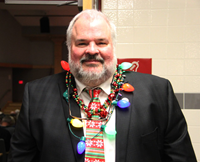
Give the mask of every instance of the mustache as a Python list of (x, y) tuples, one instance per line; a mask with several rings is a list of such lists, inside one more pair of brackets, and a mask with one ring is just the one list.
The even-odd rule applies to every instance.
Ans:
[(92, 60), (93, 61), (98, 61), (102, 63), (103, 65), (104, 63), (104, 59), (97, 54), (93, 55), (88, 54), (84, 56), (80, 59), (80, 62), (83, 63), (83, 62)]

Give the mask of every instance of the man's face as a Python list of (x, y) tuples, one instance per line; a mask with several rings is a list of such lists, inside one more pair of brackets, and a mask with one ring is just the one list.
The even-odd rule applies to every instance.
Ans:
[[(102, 18), (101, 18), (97, 20), (91, 21), (81, 17), (76, 21), (72, 31), (71, 52), (70, 61), (69, 59), (71, 72), (78, 73), (78, 75), (74, 75), (79, 78), (77, 79), (81, 79), (84, 77), (83, 75), (87, 74), (91, 74), (92, 75), (87, 75), (87, 77), (91, 77), (90, 80), (95, 80), (95, 76), (100, 77), (100, 75), (110, 77), (114, 73), (116, 65), (116, 59), (114, 55), (112, 39), (111, 40), (111, 35), (110, 28), (106, 21)], [(101, 78), (96, 78), (99, 79)]]

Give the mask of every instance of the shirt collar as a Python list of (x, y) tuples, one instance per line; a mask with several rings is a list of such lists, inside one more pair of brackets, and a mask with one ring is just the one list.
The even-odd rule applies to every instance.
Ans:
[[(97, 87), (100, 87), (108, 96), (110, 94), (111, 86), (110, 85), (112, 84), (110, 84), (112, 80), (113, 76), (111, 77), (103, 83), (102, 84)], [(85, 85), (75, 78), (76, 86), (78, 95), (82, 94), (81, 93), (84, 89), (85, 87), (86, 89), (86, 85)]]

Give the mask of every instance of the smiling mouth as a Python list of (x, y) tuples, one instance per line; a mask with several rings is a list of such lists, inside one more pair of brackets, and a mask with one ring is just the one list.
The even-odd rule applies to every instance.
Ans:
[(80, 59), (81, 64), (84, 64), (85, 62), (86, 66), (95, 67), (99, 66), (99, 63), (104, 64), (104, 59), (100, 56), (96, 54), (94, 55), (86, 54), (85, 56), (81, 58), (81, 61)]
[(92, 60), (83, 60), (82, 63), (99, 63), (99, 62), (103, 63), (103, 61), (99, 60), (94, 60), (90, 59)]
[(84, 62), (86, 66), (91, 67), (95, 67), (99, 66), (99, 63), (103, 64), (103, 61), (99, 60), (86, 60), (82, 61), (82, 65)]
[(103, 58), (99, 58), (94, 56), (92, 56), (93, 58), (90, 58), (91, 56), (89, 57), (85, 57), (80, 60), (81, 64), (86, 63), (90, 64), (94, 64), (99, 63), (104, 64), (104, 62)]

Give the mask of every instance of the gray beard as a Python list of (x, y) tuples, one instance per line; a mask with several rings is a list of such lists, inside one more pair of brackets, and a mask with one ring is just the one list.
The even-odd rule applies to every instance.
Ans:
[[(115, 69), (116, 71), (116, 67), (117, 61), (115, 57), (108, 66), (105, 66), (104, 61), (103, 59), (98, 57), (99, 56), (93, 55), (88, 55), (80, 60), (80, 64), (76, 64), (75, 62), (71, 60), (71, 57), (69, 57), (69, 61), (70, 69), (71, 73), (75, 76), (74, 77), (84, 84), (90, 87), (94, 87), (99, 85), (106, 81), (107, 80), (113, 75), (114, 75)], [(84, 60), (88, 60), (90, 59), (94, 59), (98, 60), (102, 63), (103, 67), (102, 71), (101, 72), (87, 71), (83, 70), (82, 66), (81, 66), (84, 61)], [(90, 65), (92, 66), (90, 67), (96, 67), (94, 66)]]

